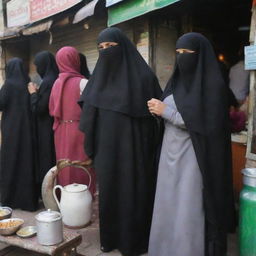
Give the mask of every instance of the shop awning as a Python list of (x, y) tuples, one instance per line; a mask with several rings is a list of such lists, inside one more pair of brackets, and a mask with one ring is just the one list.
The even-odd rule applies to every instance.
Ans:
[(146, 13), (150, 12), (154, 10), (159, 9), (179, 1), (181, 0), (123, 0), (123, 1), (114, 5), (109, 7), (108, 12), (108, 26), (111, 26), (125, 21), (142, 15)]
[(22, 32), (23, 35), (30, 35), (38, 33), (45, 31), (49, 31), (50, 28), (53, 22), (53, 20), (49, 20), (47, 21), (36, 25), (28, 26), (28, 27), (23, 29)]
[(97, 3), (98, 3), (98, 0), (94, 0), (92, 1), (80, 9), (75, 15), (73, 20), (73, 24), (77, 23), (88, 17), (93, 15), (94, 13), (95, 8)]
[(16, 27), (12, 28), (7, 28), (3, 31), (0, 31), (0, 41), (3, 40), (4, 40), (16, 37), (20, 35), (19, 33), (20, 31), (23, 27)]

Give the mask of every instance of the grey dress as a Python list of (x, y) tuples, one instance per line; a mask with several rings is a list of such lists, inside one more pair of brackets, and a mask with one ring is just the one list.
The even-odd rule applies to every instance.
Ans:
[(167, 106), (162, 116), (165, 121), (165, 130), (161, 152), (159, 167), (154, 209), (151, 230), (149, 248), (149, 256), (204, 256), (204, 224), (205, 220), (204, 216), (202, 196), (202, 178), (195, 154), (191, 139), (180, 113), (178, 112), (172, 94), (163, 101)]

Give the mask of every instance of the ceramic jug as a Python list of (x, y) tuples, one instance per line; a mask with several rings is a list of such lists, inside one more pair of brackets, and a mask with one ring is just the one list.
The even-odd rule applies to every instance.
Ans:
[[(59, 185), (54, 186), (53, 195), (57, 203), (63, 218), (63, 222), (67, 227), (74, 228), (81, 228), (85, 226), (90, 222), (92, 214), (92, 196), (89, 190), (87, 185), (79, 184), (74, 183), (63, 187)], [(60, 189), (61, 193), (61, 197), (60, 202), (56, 195), (56, 189)]]

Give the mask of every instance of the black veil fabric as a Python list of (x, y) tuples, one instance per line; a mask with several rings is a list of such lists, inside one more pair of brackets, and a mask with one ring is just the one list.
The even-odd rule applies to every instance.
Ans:
[(80, 73), (87, 79), (89, 79), (91, 75), (88, 67), (87, 64), (86, 56), (84, 54), (80, 53), (79, 52), (80, 62)]
[(173, 94), (177, 108), (181, 115), (190, 134), (191, 138), (203, 179), (204, 187), (204, 200), (206, 219), (206, 255), (211, 256), (222, 255), (226, 249), (226, 232), (230, 231), (234, 231), (235, 223), (235, 216), (232, 179), (231, 144), (229, 118), (229, 108), (230, 102), (228, 89), (224, 81), (212, 47), (210, 43), (205, 37), (198, 33), (187, 33), (178, 39), (176, 48), (193, 50), (196, 53), (185, 53), (181, 54), (177, 53), (177, 57), (174, 72), (166, 87), (162, 97), (164, 100), (168, 95)]
[(24, 66), (22, 59), (16, 57), (11, 59), (7, 62), (7, 64), (5, 70), (5, 76), (6, 78), (4, 83), (1, 89), (2, 89), (1, 97), (0, 102), (1, 100), (1, 108), (5, 107), (5, 105), (11, 103), (9, 102), (10, 100), (11, 94), (15, 95), (19, 95), (20, 99), (20, 100), (24, 100), (26, 102), (29, 96), (27, 88), (27, 84), (31, 81), (28, 75), (25, 71)]
[(19, 58), (16, 57), (11, 59), (7, 62), (6, 71), (6, 78), (5, 82), (7, 83), (11, 83), (19, 89), (27, 89), (26, 86), (24, 88), (24, 84), (27, 84), (30, 80), (29, 76), (28, 75), (24, 70), (23, 61)]
[(28, 75), (25, 71), (24, 66), (22, 59), (16, 57), (11, 59), (7, 62), (7, 64), (5, 70), (5, 74), (6, 78), (1, 90), (2, 91), (0, 100), (1, 108), (5, 108), (7, 104), (10, 104), (10, 98), (16, 98), (11, 96), (15, 96), (20, 97), (20, 100), (26, 102), (29, 96), (27, 88), (27, 84), (31, 81)]
[(54, 138), (52, 126), (53, 126), (53, 118), (49, 114), (49, 99), (52, 87), (54, 83), (58, 76), (59, 71), (56, 63), (54, 55), (48, 51), (41, 51), (35, 55), (34, 63), (36, 67), (37, 72), (42, 79), (38, 92), (30, 95), (31, 108), (33, 115), (33, 125), (34, 145), (36, 168), (36, 177), (37, 187), (40, 194), (41, 184), (45, 175), (51, 167), (55, 165), (56, 161), (55, 157)]
[[(163, 98), (167, 97), (172, 91), (178, 109), (182, 115), (185, 122), (190, 130), (202, 134), (209, 134), (213, 132), (220, 131), (223, 127), (224, 121), (227, 117), (225, 111), (229, 103), (228, 91), (224, 81), (212, 47), (209, 41), (205, 37), (198, 33), (187, 33), (180, 38), (177, 42), (176, 49), (180, 48), (193, 50), (196, 53), (188, 53), (178, 54), (173, 75), (169, 81), (162, 97)], [(179, 68), (179, 61), (183, 64), (182, 68)], [(191, 64), (191, 68), (187, 67)]]
[(19, 58), (13, 58), (7, 62), (6, 73), (6, 80), (0, 91), (0, 111), (2, 111), (1, 130), (2, 134), (1, 147), (0, 172), (0, 188), (1, 202), (3, 205), (7, 205), (13, 208), (20, 208), (24, 210), (33, 211), (37, 209), (37, 195), (35, 183), (35, 171), (33, 145), (31, 115), (29, 99), (29, 93), (27, 89), (27, 85), (30, 80), (23, 66), (23, 61)]
[(87, 102), (85, 103), (102, 109), (114, 111), (126, 114), (130, 116), (137, 117), (150, 116), (146, 102), (157, 95), (161, 96), (162, 93), (157, 79), (145, 61), (131, 42), (120, 29), (112, 27), (104, 30), (99, 34), (98, 43), (105, 42), (116, 42), (118, 45), (99, 51), (99, 58), (93, 73), (81, 97), (80, 103)]
[(56, 63), (55, 58), (53, 54), (47, 51), (41, 51), (35, 55), (34, 63), (36, 67), (37, 71), (37, 72), (43, 80), (40, 86), (40, 93), (43, 93), (43, 91), (48, 89), (52, 87), (55, 80), (57, 79), (59, 71)]

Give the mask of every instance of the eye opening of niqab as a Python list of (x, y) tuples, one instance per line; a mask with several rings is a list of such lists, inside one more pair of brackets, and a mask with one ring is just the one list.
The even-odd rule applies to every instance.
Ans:
[(99, 51), (102, 50), (109, 48), (114, 47), (119, 45), (119, 43), (112, 41), (110, 42), (102, 42), (98, 43), (98, 49)]

